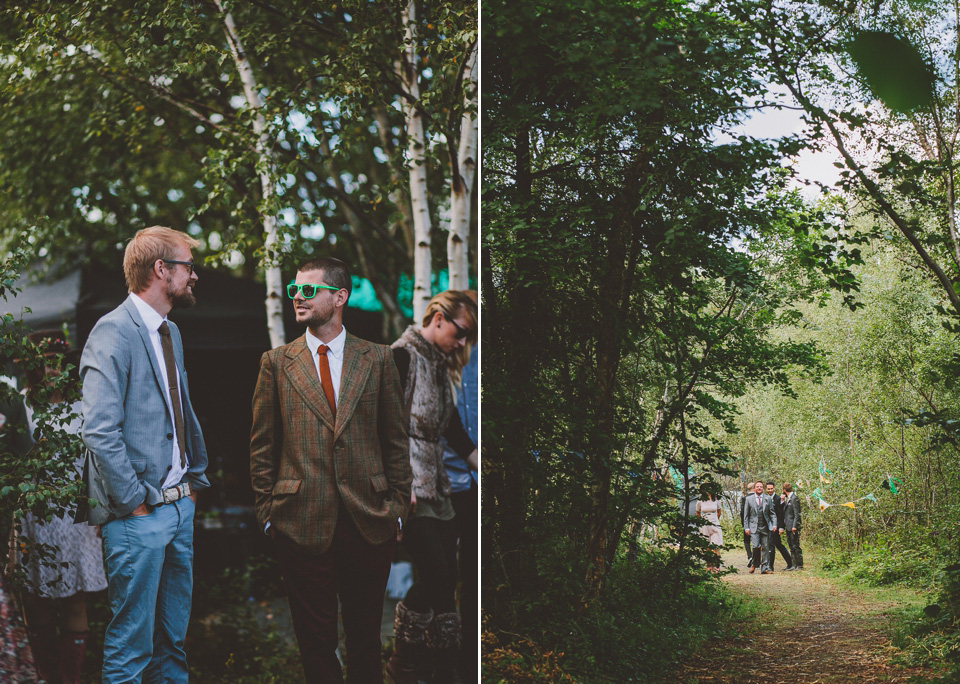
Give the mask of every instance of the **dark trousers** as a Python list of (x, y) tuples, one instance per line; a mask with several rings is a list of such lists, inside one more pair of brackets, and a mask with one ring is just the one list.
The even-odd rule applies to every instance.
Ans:
[(751, 546), (751, 537), (744, 531), (743, 536), (745, 550), (748, 558), (748, 564), (752, 564), (753, 558), (753, 552)]
[(777, 549), (779, 550), (788, 567), (792, 566), (793, 562), (791, 558), (791, 555), (783, 544), (779, 530), (772, 533), (773, 543), (776, 550), (771, 550), (771, 561), (770, 565), (772, 571)]
[(799, 529), (795, 532), (788, 530), (786, 533), (793, 559), (793, 563), (794, 567), (803, 568), (803, 561), (802, 550), (800, 546), (800, 531)]
[(325, 553), (307, 554), (291, 540), (276, 532), (274, 537), (276, 553), (290, 604), (292, 619), (307, 684), (343, 683), (341, 667), (336, 652), (338, 641), (338, 596), (342, 609), (342, 619), (346, 640), (347, 681), (351, 684), (383, 684), (380, 633), (385, 592), (395, 545), (394, 538), (380, 545), (369, 544), (359, 533), (345, 511), (341, 508), (331, 545)]
[(432, 609), (436, 613), (456, 612), (456, 602), (455, 598), (457, 571), (457, 531), (455, 520), (444, 521), (429, 517), (415, 517), (408, 520), (403, 533), (402, 544), (412, 559), (415, 571), (415, 580), (403, 601), (409, 610), (424, 613)]
[(476, 673), (479, 656), (479, 641), (477, 631), (479, 571), (478, 556), (478, 491), (475, 484), (468, 491), (452, 493), (451, 497), (456, 514), (455, 520), (458, 534), (458, 562), (460, 586), (459, 604), (462, 626), (462, 644), (460, 666), (461, 678), (466, 682), (474, 682), (479, 680)]

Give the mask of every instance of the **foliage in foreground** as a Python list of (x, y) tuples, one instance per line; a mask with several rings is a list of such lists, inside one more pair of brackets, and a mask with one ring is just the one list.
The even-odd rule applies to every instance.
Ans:
[(571, 563), (561, 564), (563, 553), (574, 553), (573, 549), (546, 551), (544, 561), (566, 569), (550, 577), (542, 592), (515, 606), (516, 631), (497, 631), (489, 619), (484, 620), (482, 680), (485, 684), (565, 682), (663, 682), (678, 662), (696, 650), (702, 642), (721, 635), (722, 625), (744, 623), (758, 608), (730, 595), (723, 583), (705, 581), (702, 567), (691, 564), (681, 568), (686, 581), (681, 592), (674, 596), (672, 575), (668, 571), (678, 559), (675, 550), (643, 545), (634, 560), (623, 556), (615, 562), (597, 600), (585, 605), (579, 600), (582, 588)]
[[(191, 621), (186, 647), (192, 680), (212, 684), (284, 684), (301, 680), (302, 672), (296, 645), (290, 634), (278, 625), (268, 609), (281, 595), (276, 580), (279, 575), (274, 562), (265, 558), (252, 558), (243, 569), (226, 569), (215, 575), (196, 577)], [(102, 665), (103, 637), (110, 613), (106, 592), (97, 592), (88, 603), (91, 633), (85, 670), (85, 682), (99, 682)]]

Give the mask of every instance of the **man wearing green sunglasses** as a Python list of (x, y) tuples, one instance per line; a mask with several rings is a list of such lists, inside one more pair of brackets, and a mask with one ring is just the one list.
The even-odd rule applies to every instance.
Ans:
[(351, 290), (351, 277), (344, 264), (333, 258), (317, 258), (302, 264), (286, 292), (293, 301), (297, 322), (308, 326), (305, 334), (292, 343), (264, 353), (254, 397), (251, 442), (251, 475), (258, 521), (272, 539), (283, 576), (307, 682), (342, 682), (342, 674), (336, 651), (338, 643), (337, 608), (339, 597), (346, 636), (347, 667), (352, 683), (381, 682), (380, 631), (385, 590), (396, 541), (409, 508), (411, 480), (406, 419), (399, 377), (390, 348), (350, 336), (341, 323)]

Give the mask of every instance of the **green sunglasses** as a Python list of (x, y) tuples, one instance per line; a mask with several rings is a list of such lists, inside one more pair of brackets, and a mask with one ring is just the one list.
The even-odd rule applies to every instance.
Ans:
[(325, 289), (337, 291), (342, 288), (319, 284), (299, 284), (291, 283), (287, 285), (287, 294), (290, 299), (294, 299), (299, 291), (302, 295), (304, 299), (310, 299), (314, 298), (320, 289)]

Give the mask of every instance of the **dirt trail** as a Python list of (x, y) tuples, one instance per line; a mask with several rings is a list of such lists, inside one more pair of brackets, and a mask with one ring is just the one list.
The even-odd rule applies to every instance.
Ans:
[(680, 668), (678, 682), (689, 684), (712, 682), (734, 683), (783, 684), (906, 682), (912, 677), (932, 678), (930, 669), (896, 667), (889, 661), (897, 652), (881, 630), (898, 603), (887, 591), (880, 597), (876, 592), (852, 590), (810, 573), (811, 559), (806, 560), (806, 570), (799, 572), (783, 572), (783, 562), (780, 558), (773, 574), (748, 573), (743, 552), (728, 551), (724, 556), (725, 565), (737, 568), (738, 573), (724, 577), (736, 594), (752, 596), (769, 603), (769, 612), (737, 634), (712, 642)]

